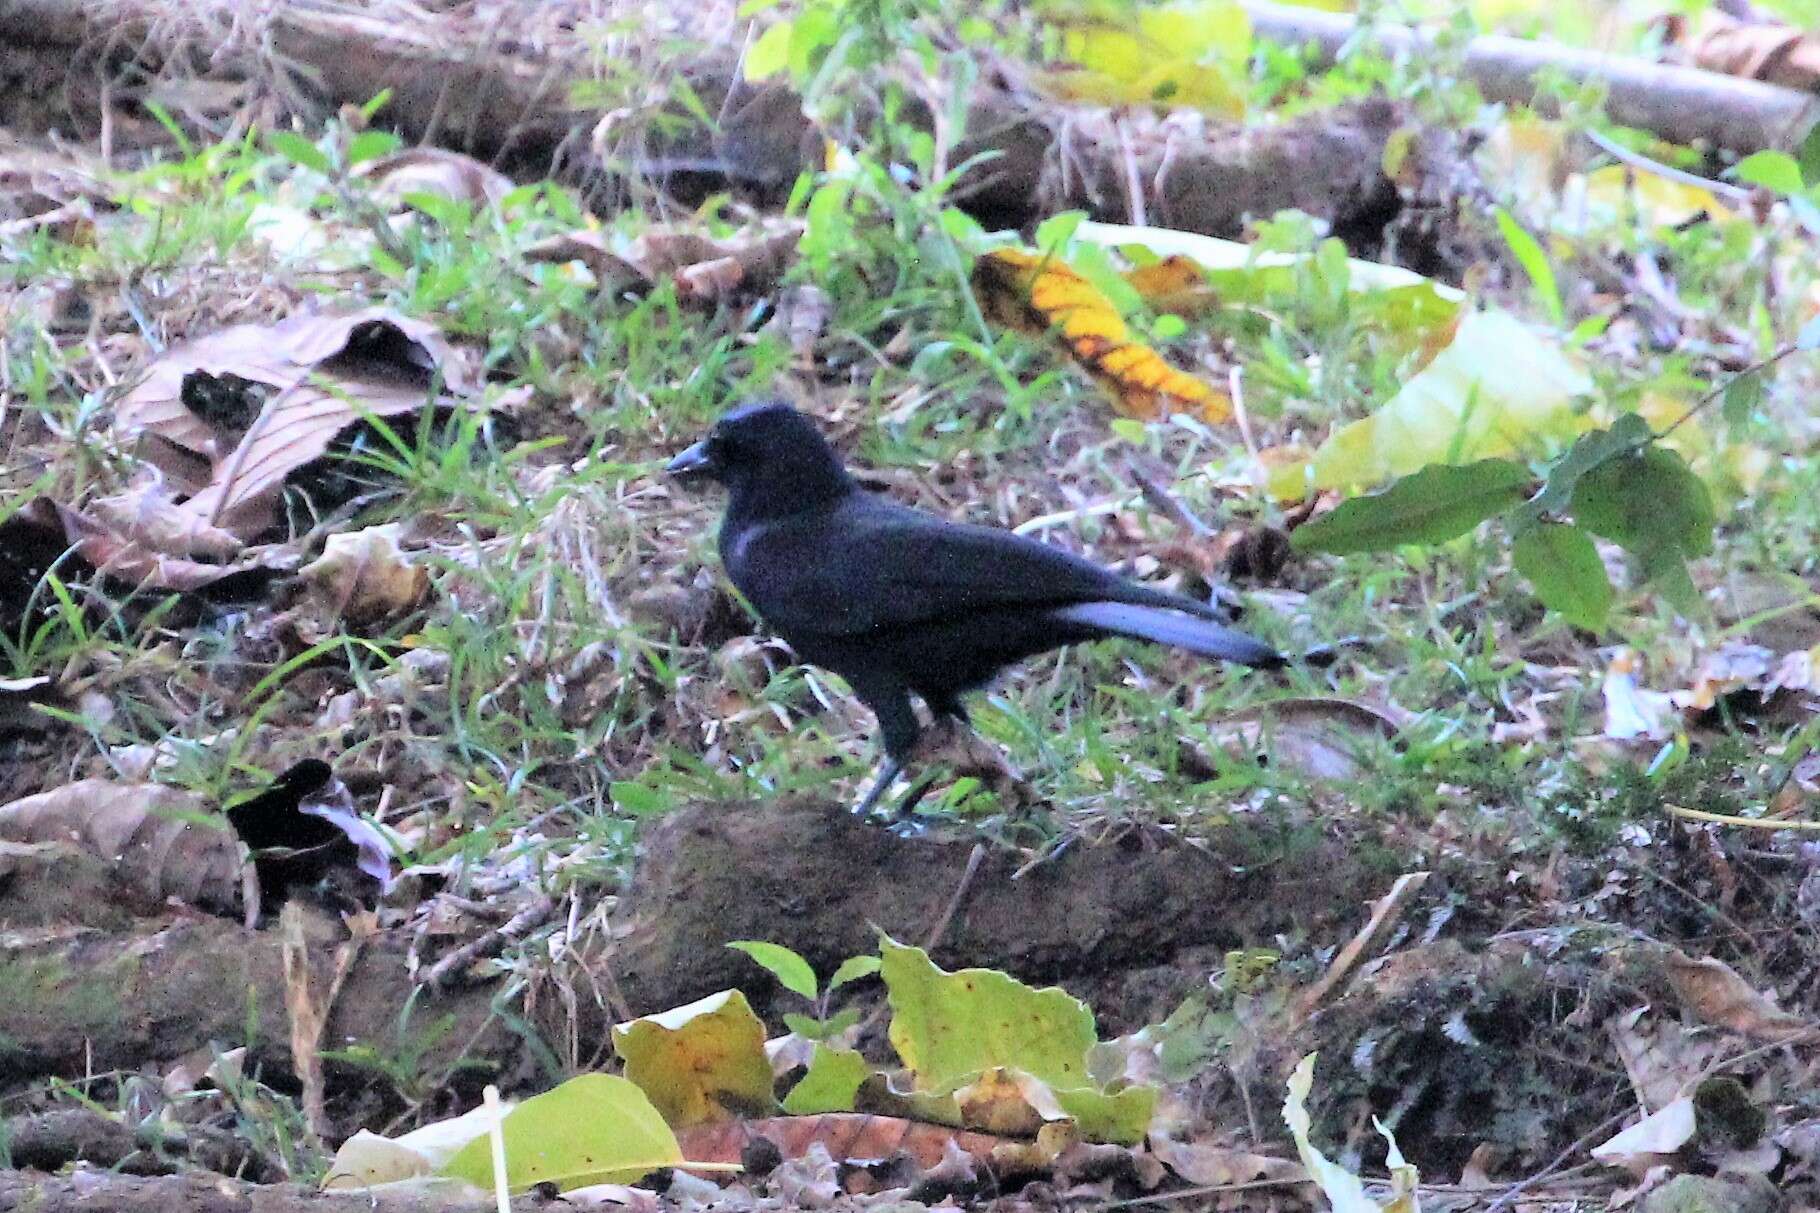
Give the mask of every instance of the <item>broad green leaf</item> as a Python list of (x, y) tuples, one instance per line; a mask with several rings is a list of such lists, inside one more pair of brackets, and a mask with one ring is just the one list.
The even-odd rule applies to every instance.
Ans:
[(646, 1093), (669, 1124), (680, 1127), (727, 1118), (734, 1114), (769, 1110), (774, 1103), (773, 1074), (764, 1050), (765, 1031), (741, 992), (724, 991), (678, 1008), (613, 1026), (613, 1046), (625, 1062), (625, 1076)]
[(1392, 1174), (1393, 1186), (1390, 1203), (1381, 1204), (1369, 1197), (1360, 1178), (1323, 1155), (1310, 1140), (1312, 1121), (1306, 1109), (1306, 1099), (1312, 1087), (1315, 1053), (1303, 1058), (1289, 1079), (1283, 1117), (1291, 1132), (1304, 1168), (1329, 1202), (1333, 1213), (1417, 1213), (1416, 1172), (1403, 1158), (1393, 1136), (1380, 1123), (1374, 1122), (1389, 1144), (1387, 1161)]
[(1500, 207), (1494, 211), (1494, 218), (1507, 245), (1529, 278), (1547, 315), (1557, 328), (1564, 326), (1564, 311), (1555, 277), (1546, 253), (1536, 239), (1515, 220), (1506, 210)]
[(1549, 468), (1542, 491), (1536, 497), (1536, 508), (1549, 514), (1565, 514), (1570, 507), (1574, 490), (1582, 476), (1614, 457), (1640, 449), (1652, 439), (1653, 433), (1647, 422), (1637, 414), (1628, 413), (1619, 416), (1609, 429), (1597, 430), (1582, 435), (1567, 452)]
[(1513, 545), (1513, 562), (1517, 571), (1529, 581), (1538, 599), (1547, 607), (1560, 613), (1570, 624), (1596, 633), (1605, 627), (1615, 595), (1602, 559), (1588, 533), (1574, 525), (1539, 521), (1517, 535)]
[(1736, 376), (1726, 385), (1722, 398), (1722, 415), (1727, 424), (1735, 428), (1747, 424), (1764, 397), (1764, 386), (1761, 370), (1754, 370)]
[(1633, 455), (1608, 460), (1581, 477), (1573, 494), (1572, 511), (1577, 524), (1617, 543), (1636, 558), (1645, 578), (1684, 616), (1696, 617), (1702, 612), (1701, 600), (1686, 570), (1686, 559), (1711, 552), (1716, 516), (1707, 488), (1678, 453), (1654, 444)]
[(878, 973), (882, 965), (881, 958), (871, 955), (852, 956), (840, 965), (829, 980), (828, 989), (832, 991), (849, 983)]
[(892, 1015), (888, 1038), (911, 1073), (917, 1090), (947, 1091), (997, 1066), (1015, 1067), (1062, 1088), (1089, 1084), (1085, 1054), (1096, 1042), (1093, 1015), (1084, 1003), (1058, 988), (1033, 989), (1002, 971), (972, 968), (950, 973), (936, 966), (923, 950), (886, 939), (881, 943), (882, 971)]
[[(600, 1183), (631, 1183), (660, 1168), (676, 1166), (684, 1162), (678, 1142), (660, 1113), (638, 1086), (624, 1078), (600, 1074), (582, 1074), (520, 1104), (506, 1115), (500, 1127), (505, 1140), (507, 1187), (516, 1192), (547, 1182), (562, 1190)], [(468, 1181), (491, 1192), (494, 1186), (490, 1139), (484, 1133), (459, 1150), (440, 1173)]]
[(333, 176), (333, 168), (326, 154), (312, 141), (297, 133), (288, 131), (277, 131), (268, 134), (268, 141), (274, 150), (295, 164), (327, 176)]
[(788, 67), (794, 22), (786, 20), (772, 25), (751, 44), (746, 53), (743, 70), (746, 81), (758, 81), (767, 79)]
[(1375, 413), (1335, 431), (1315, 453), (1311, 480), (1315, 488), (1349, 489), (1374, 484), (1435, 464), (1532, 453), (1582, 432), (1589, 424), (1575, 408), (1575, 399), (1591, 391), (1592, 381), (1582, 367), (1553, 340), (1541, 337), (1506, 313), (1493, 310), (1464, 316), (1450, 344)]
[(1639, 555), (1657, 548), (1672, 548), (1690, 556), (1702, 556), (1712, 551), (1715, 514), (1707, 489), (1679, 454), (1658, 446), (1651, 446), (1631, 455), (1606, 461), (1580, 477), (1573, 496), (1572, 510), (1577, 523)]
[(858, 1052), (817, 1043), (803, 1078), (789, 1091), (781, 1105), (784, 1112), (793, 1115), (814, 1115), (824, 1113), (853, 1111), (859, 1086), (873, 1073), (872, 1068)]
[(787, 989), (807, 999), (814, 1000), (819, 992), (817, 979), (810, 965), (799, 954), (784, 946), (766, 941), (731, 941), (725, 946), (742, 952), (772, 974)]
[(1729, 175), (1742, 182), (1761, 186), (1780, 193), (1789, 194), (1799, 193), (1803, 187), (1803, 176), (1801, 167), (1794, 157), (1780, 151), (1762, 150), (1748, 156), (1731, 168)]
[(1337, 508), (1295, 530), (1292, 541), (1297, 550), (1341, 553), (1384, 550), (1404, 543), (1437, 544), (1464, 534), (1485, 520), (1511, 509), (1525, 500), (1532, 477), (1525, 466), (1505, 459), (1488, 459), (1461, 466), (1436, 464), (1399, 480), (1382, 492), (1342, 502)]

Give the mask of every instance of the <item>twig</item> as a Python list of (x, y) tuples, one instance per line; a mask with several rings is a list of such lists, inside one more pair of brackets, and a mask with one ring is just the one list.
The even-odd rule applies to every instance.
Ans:
[(985, 843), (976, 843), (971, 850), (965, 868), (954, 892), (923, 945), (925, 952), (933, 953), (969, 891), (985, 853)]
[(1670, 815), (1690, 820), (1766, 830), (1820, 830), (1820, 821), (1810, 820), (1800, 820), (1792, 821), (1763, 819), (1719, 814), (1672, 805), (1664, 806)]
[(1735, 205), (1740, 205), (1748, 200), (1751, 191), (1731, 184), (1710, 179), (1669, 166), (1619, 144), (1597, 131), (1591, 129), (1582, 132), (1588, 140), (1614, 158), (1636, 169), (1667, 180), (1708, 191)]
[(1625, 1108), (1574, 1141), (1541, 1170), (1509, 1187), (1485, 1209), (1484, 1213), (1496, 1213), (1515, 1204), (1518, 1196), (1565, 1169), (1569, 1160), (1599, 1138), (1608, 1134), (1632, 1114), (1633, 1109)]
[(1293, 1021), (1299, 1023), (1336, 987), (1346, 978), (1375, 938), (1427, 880), (1429, 873), (1424, 870), (1399, 876), (1389, 892), (1372, 904), (1368, 921), (1344, 947), (1322, 978), (1304, 992), (1294, 1005)]
[(425, 984), (439, 989), (458, 971), (463, 969), (504, 942), (516, 942), (550, 916), (554, 910), (554, 902), (546, 895), (539, 896), (502, 925), (486, 932), (444, 956), (431, 967), (424, 979)]

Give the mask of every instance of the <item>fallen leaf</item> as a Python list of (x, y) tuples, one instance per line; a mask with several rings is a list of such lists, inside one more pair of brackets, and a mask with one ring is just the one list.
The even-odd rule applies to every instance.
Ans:
[(713, 238), (692, 229), (656, 226), (629, 240), (618, 239), (598, 229), (583, 229), (541, 241), (524, 250), (525, 260), (558, 263), (578, 261), (587, 267), (601, 289), (611, 292), (671, 279), (684, 300), (713, 301), (739, 288), (761, 290), (778, 280), (794, 259), (804, 228), (797, 220), (772, 220), (727, 238)]
[(1669, 1163), (1680, 1150), (1694, 1140), (1697, 1128), (1694, 1102), (1691, 1096), (1682, 1096), (1592, 1149), (1590, 1153), (1596, 1161), (1627, 1170), (1639, 1179), (1655, 1167)]
[[(1541, 335), (1504, 312), (1474, 312), (1463, 318), (1451, 343), (1377, 411), (1334, 432), (1315, 452), (1310, 481), (1315, 488), (1353, 489), (1408, 474), (1437, 463), (1466, 463), (1491, 457), (1536, 453), (1551, 442), (1564, 442), (1589, 427), (1588, 419), (1575, 408), (1577, 399), (1592, 389), (1591, 376), (1552, 338)], [(1508, 373), (1513, 364), (1524, 368), (1521, 376)]]
[[(248, 540), (268, 528), (285, 476), (323, 456), (337, 435), (366, 416), (392, 417), (441, 403), (471, 404), (482, 386), (478, 375), (434, 327), (380, 307), (347, 314), (302, 313), (273, 325), (237, 325), (176, 345), (154, 362), (116, 408), (115, 430), (176, 485), (194, 491), (179, 509), (209, 526)], [(454, 394), (454, 401), (436, 397), (437, 387)]]
[(728, 989), (672, 1010), (613, 1025), (613, 1046), (625, 1062), (627, 1075), (653, 1100), (669, 1124), (683, 1127), (755, 1110), (762, 1112), (774, 1107), (772, 1067), (765, 1054), (764, 1029), (741, 992)]
[(165, 785), (89, 779), (76, 782), (0, 806), (0, 840), (22, 843), (72, 843), (112, 864), (120, 880), (156, 903), (171, 898), (218, 913), (233, 913), (240, 902), (243, 857), (240, 841), (200, 797)]
[(1392, 1175), (1392, 1190), (1389, 1202), (1381, 1204), (1368, 1196), (1359, 1177), (1326, 1157), (1309, 1139), (1313, 1121), (1306, 1109), (1306, 1099), (1312, 1088), (1315, 1054), (1304, 1057), (1290, 1077), (1282, 1115), (1291, 1133), (1306, 1172), (1328, 1200), (1334, 1213), (1418, 1213), (1419, 1206), (1415, 1188), (1417, 1177), (1416, 1169), (1405, 1162), (1392, 1133), (1374, 1118), (1374, 1125), (1387, 1142), (1388, 1152), (1386, 1164)]
[(1672, 695), (1640, 688), (1637, 680), (1638, 658), (1631, 649), (1619, 649), (1610, 663), (1602, 684), (1605, 709), (1603, 736), (1616, 740), (1644, 738), (1659, 740), (1669, 736), (1677, 722)]
[(476, 207), (498, 203), (515, 188), (515, 183), (508, 177), (474, 158), (461, 153), (433, 146), (419, 146), (398, 151), (363, 163), (356, 168), (355, 175), (369, 180), (381, 198), (394, 204), (402, 202), (409, 193), (431, 193)]
[(1214, 1186), (1243, 1185), (1262, 1181), (1307, 1182), (1309, 1177), (1305, 1169), (1296, 1161), (1205, 1141), (1184, 1142), (1154, 1135), (1149, 1142), (1150, 1151), (1169, 1169), (1192, 1184)]
[(1134, 340), (1113, 302), (1092, 283), (1060, 260), (1017, 248), (997, 248), (978, 257), (971, 279), (985, 311), (1004, 325), (1033, 335), (1056, 331), (1076, 361), (1108, 391), (1123, 414), (1148, 420), (1180, 412), (1192, 412), (1209, 421), (1222, 421), (1231, 416), (1231, 400), (1196, 377), (1168, 365), (1154, 349)]
[(1400, 716), (1359, 701), (1333, 697), (1286, 698), (1235, 714), (1210, 731), (1216, 743), (1235, 757), (1255, 758), (1313, 780), (1344, 780), (1358, 777), (1365, 769), (1359, 755), (1396, 740), (1401, 727)]
[[(657, 1169), (685, 1164), (679, 1143), (655, 1107), (635, 1083), (621, 1077), (593, 1073), (579, 1075), (517, 1105), (498, 1124), (505, 1144), (505, 1186), (517, 1192), (541, 1183), (551, 1183), (561, 1190), (603, 1183), (631, 1183)], [(495, 1181), (490, 1139), (482, 1135), (468, 1142), (440, 1169), (444, 1175), (462, 1179), (491, 1192)]]
[(409, 559), (398, 544), (403, 525), (394, 523), (329, 536), (322, 556), (299, 570), (299, 575), (339, 618), (355, 622), (368, 622), (400, 615), (417, 604), (429, 588), (428, 568)]
[(1721, 960), (1713, 957), (1694, 958), (1672, 947), (1664, 959), (1665, 973), (1682, 1004), (1702, 1021), (1763, 1041), (1779, 1041), (1809, 1034), (1814, 1027), (1806, 1018), (1780, 1008)]
[(1744, 21), (1714, 9), (1705, 11), (1700, 32), (1692, 41), (1691, 54), (1694, 64), (1705, 70), (1762, 81), (1806, 92), (1820, 90), (1820, 39), (1797, 26), (1759, 19)]
[(1089, 11), (1071, 14), (1060, 22), (1061, 65), (1035, 74), (1035, 81), (1046, 91), (1064, 100), (1109, 106), (1134, 105), (1195, 109), (1229, 118), (1244, 113), (1243, 72), (1251, 52), (1250, 20), (1237, 0), (1178, 0), (1123, 12), (1114, 20)]
[(1007, 1143), (1004, 1138), (894, 1117), (854, 1113), (720, 1121), (684, 1128), (677, 1137), (685, 1155), (693, 1161), (728, 1163), (737, 1162), (751, 1142), (763, 1139), (774, 1143), (784, 1158), (803, 1157), (813, 1145), (820, 1143), (835, 1160), (880, 1159), (902, 1152), (923, 1168), (940, 1166), (949, 1147), (954, 1145), (977, 1162), (989, 1164), (994, 1150)]

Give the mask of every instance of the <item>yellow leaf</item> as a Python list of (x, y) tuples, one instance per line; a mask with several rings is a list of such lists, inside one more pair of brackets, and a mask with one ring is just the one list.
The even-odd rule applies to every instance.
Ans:
[(1354, 489), (1404, 475), (1436, 463), (1464, 463), (1490, 457), (1538, 453), (1551, 443), (1566, 441), (1589, 427), (1590, 419), (1576, 409), (1576, 399), (1591, 391), (1592, 381), (1582, 367), (1552, 339), (1540, 335), (1507, 314), (1496, 310), (1469, 314), (1462, 319), (1451, 343), (1374, 414), (1336, 430), (1314, 454), (1312, 488)]
[(1586, 216), (1591, 223), (1616, 223), (1624, 220), (1634, 211), (1644, 223), (1654, 228), (1673, 227), (1687, 222), (1703, 212), (1717, 220), (1732, 220), (1735, 216), (1709, 189), (1633, 169), (1621, 163), (1599, 168), (1585, 175), (1583, 183)]
[(1116, 20), (1100, 15), (1078, 15), (1065, 26), (1061, 40), (1065, 66), (1036, 76), (1040, 84), (1062, 99), (1105, 105), (1153, 105), (1165, 108), (1190, 108), (1234, 118), (1244, 111), (1243, 74), (1251, 49), (1250, 21), (1238, 0), (1180, 0), (1138, 8), (1134, 19)]
[(737, 1113), (769, 1111), (774, 1101), (772, 1070), (764, 1052), (764, 1029), (741, 992), (723, 991), (679, 1008), (613, 1026), (614, 1047), (626, 1064), (626, 1076), (649, 1096), (669, 1124), (679, 1127), (728, 1118)]
[(1154, 349), (1134, 340), (1114, 304), (1104, 293), (1063, 262), (1017, 248), (999, 248), (982, 255), (975, 264), (973, 284), (984, 311), (1004, 326), (1031, 333), (1054, 331), (1060, 335), (1075, 360), (1107, 390), (1124, 414), (1149, 420), (1175, 412), (1192, 411), (1209, 421), (1223, 421), (1231, 415), (1231, 399), (1196, 377), (1169, 365)]

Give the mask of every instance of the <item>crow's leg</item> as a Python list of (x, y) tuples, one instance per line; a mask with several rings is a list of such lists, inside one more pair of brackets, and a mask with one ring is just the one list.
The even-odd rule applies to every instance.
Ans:
[(904, 771), (916, 748), (921, 729), (907, 691), (901, 683), (883, 679), (858, 682), (850, 678), (856, 695), (873, 710), (878, 719), (886, 756), (871, 787), (854, 809), (855, 813), (862, 816), (870, 815), (884, 793)]
[(874, 781), (865, 795), (852, 810), (857, 815), (864, 817), (872, 814), (883, 794), (896, 780), (903, 770), (903, 764), (894, 758), (887, 756), (877, 767)]

